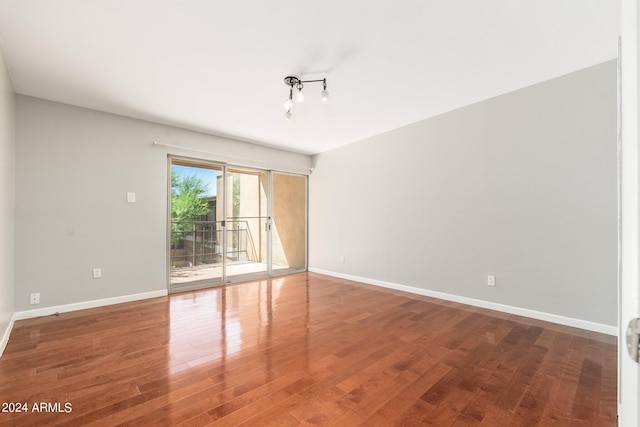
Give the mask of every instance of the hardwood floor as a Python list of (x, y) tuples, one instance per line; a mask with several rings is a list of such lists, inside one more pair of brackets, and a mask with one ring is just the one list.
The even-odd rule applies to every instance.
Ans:
[[(616, 426), (616, 338), (515, 316), (308, 273), (283, 277), (16, 322), (0, 366), (0, 402), (27, 403), (28, 412), (0, 413), (0, 426), (45, 425), (293, 426), (298, 425), (374, 426), (417, 425), (455, 426), (477, 424), (492, 426), (561, 425)], [(44, 402), (52, 412), (33, 412), (33, 406)]]

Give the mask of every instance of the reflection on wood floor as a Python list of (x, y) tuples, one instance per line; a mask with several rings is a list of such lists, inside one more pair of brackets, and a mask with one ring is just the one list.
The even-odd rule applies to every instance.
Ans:
[[(439, 426), (481, 424), (491, 426), (538, 425), (616, 425), (616, 338), (544, 322), (385, 289), (311, 273), (292, 275), (16, 322), (0, 366), (0, 401), (27, 403), (29, 412), (0, 413), (0, 425), (188, 425), (193, 426), (216, 425), (334, 425), (338, 426), (435, 425)], [(33, 405), (48, 402), (52, 412), (32, 412)]]

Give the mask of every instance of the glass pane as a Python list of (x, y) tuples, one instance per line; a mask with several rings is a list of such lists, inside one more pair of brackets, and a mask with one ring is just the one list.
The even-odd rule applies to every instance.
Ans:
[(267, 212), (268, 172), (233, 168), (229, 168), (227, 175), (226, 209), (227, 229), (226, 270), (228, 280), (233, 281), (243, 280), (250, 277), (267, 276)]
[(222, 281), (222, 218), (217, 217), (218, 207), (218, 195), (222, 188), (222, 171), (221, 167), (173, 159), (171, 165), (171, 228), (170, 265), (170, 290), (176, 290), (214, 283)]
[(273, 173), (272, 182), (273, 187), (272, 216), (272, 268), (273, 274), (283, 274), (293, 271), (306, 269), (307, 256), (306, 251), (306, 223), (307, 215), (306, 211), (307, 189), (306, 177), (279, 173)]

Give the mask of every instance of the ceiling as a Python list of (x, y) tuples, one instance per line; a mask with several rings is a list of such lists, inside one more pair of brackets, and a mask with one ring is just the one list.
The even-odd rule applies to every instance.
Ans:
[[(46, 99), (309, 154), (315, 154), (507, 92), (615, 58), (619, 28), (619, 2), (607, 0), (401, 0), (396, 2), (364, 0), (243, 0), (0, 0), (0, 41), (16, 93)], [(294, 74), (305, 80), (327, 78), (330, 102), (320, 103), (321, 83), (305, 85), (306, 102), (294, 105), (292, 120), (283, 120), (283, 104), (289, 93), (283, 77)]]

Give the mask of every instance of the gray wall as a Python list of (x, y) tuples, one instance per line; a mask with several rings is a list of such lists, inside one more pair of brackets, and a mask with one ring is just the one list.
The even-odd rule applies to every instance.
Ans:
[[(299, 172), (310, 165), (310, 157), (128, 118), (17, 95), (16, 140), (16, 227), (15, 262), (15, 310), (19, 311), (162, 290), (166, 290), (167, 151), (173, 154), (230, 161), (223, 156), (151, 146), (154, 140), (166, 144), (179, 145), (249, 159), (241, 163)], [(29, 305), (30, 292), (41, 292), (41, 305)], [(137, 204), (126, 204), (127, 191), (137, 192)], [(93, 267), (102, 267), (102, 279), (92, 279)]]
[[(310, 268), (436, 291), (609, 325), (616, 325), (617, 298), (616, 115), (616, 62), (612, 61), (510, 93), (318, 155), (310, 183)], [(487, 275), (496, 275), (496, 287), (487, 286)], [(345, 255), (345, 263), (338, 262), (341, 255)]]
[(12, 86), (2, 52), (0, 50), (0, 340), (4, 335), (10, 323), (14, 310), (13, 298), (14, 290), (14, 188), (15, 113), (15, 98)]

